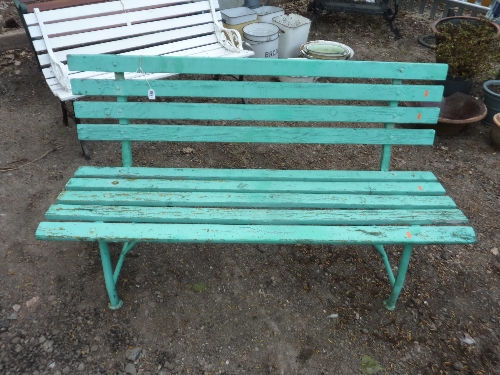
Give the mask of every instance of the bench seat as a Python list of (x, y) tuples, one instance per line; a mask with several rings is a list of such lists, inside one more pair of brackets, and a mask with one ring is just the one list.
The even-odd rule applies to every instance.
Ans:
[(41, 239), (55, 240), (59, 239), (172, 242), (320, 243), (339, 244), (393, 244), (410, 243), (427, 244), (468, 243), (473, 236), (472, 228), (446, 225), (466, 223), (467, 219), (445, 192), (432, 173), (420, 172), (281, 171), (267, 170), (108, 168), (82, 167), (68, 183), (55, 204), (46, 212), (46, 218), (58, 222), (42, 223), (36, 235)]

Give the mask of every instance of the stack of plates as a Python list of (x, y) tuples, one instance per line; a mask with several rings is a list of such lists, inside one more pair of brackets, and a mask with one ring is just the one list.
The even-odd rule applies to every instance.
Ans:
[(349, 47), (341, 43), (336, 42), (319, 40), (320, 41), (311, 41), (306, 43), (301, 46), (300, 51), (302, 55), (310, 59), (340, 60), (345, 60), (350, 59), (354, 56), (354, 51)]

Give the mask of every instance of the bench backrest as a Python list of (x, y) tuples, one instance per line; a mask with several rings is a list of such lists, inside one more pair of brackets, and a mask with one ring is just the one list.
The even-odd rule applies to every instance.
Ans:
[[(396, 129), (394, 124), (433, 124), (438, 121), (439, 107), (414, 107), (398, 106), (399, 102), (441, 102), (443, 86), (431, 84), (403, 84), (402, 80), (443, 80), (448, 70), (446, 64), (355, 61), (334, 61), (299, 59), (230, 59), (191, 57), (163, 57), (96, 55), (75, 55), (68, 58), (70, 69), (115, 72), (115, 80), (72, 79), (73, 93), (79, 95), (117, 96), (117, 102), (101, 101), (75, 102), (75, 113), (78, 118), (97, 119), (115, 119), (119, 124), (78, 124), (78, 132), (80, 140), (105, 140), (122, 141), (122, 157), (125, 168), (132, 165), (131, 141), (223, 142), (302, 143), (335, 144), (370, 144), (383, 145), (380, 169), (385, 171), (389, 169), (391, 145), (433, 145), (434, 129)], [(124, 79), (124, 73), (138, 70), (149, 73), (167, 72), (180, 74), (274, 76), (308, 76), (338, 78), (348, 82), (324, 83), (295, 83), (252, 81), (224, 81), (200, 79), (175, 79), (150, 82)], [(227, 122), (224, 126), (208, 125), (185, 125), (131, 124), (131, 119), (143, 122), (150, 120), (218, 120)], [(263, 104), (208, 103), (201, 98), (236, 98), (259, 99)], [(146, 98), (150, 86), (155, 92), (156, 98), (153, 102)], [(381, 124), (377, 127), (359, 127), (362, 123)], [(287, 127), (290, 122), (303, 124)], [(339, 123), (345, 123), (345, 127), (339, 128)], [(234, 127), (234, 122), (244, 123)]]
[[(120, 0), (65, 8), (25, 14), (24, 19), (34, 48), (38, 55), (39, 62), (44, 71), (46, 78), (50, 77), (50, 59), (47, 52), (47, 42), (54, 53), (57, 61), (66, 62), (68, 54), (85, 53), (99, 54), (106, 53), (121, 53), (141, 49), (141, 55), (161, 55), (187, 49), (206, 49), (217, 42), (211, 10), (210, 1), (204, 0), (195, 2), (184, 0)], [(216, 21), (221, 21), (220, 12), (215, 12)], [(44, 40), (41, 25), (45, 30), (48, 40)], [(218, 0), (211, 0), (214, 7), (218, 8)]]

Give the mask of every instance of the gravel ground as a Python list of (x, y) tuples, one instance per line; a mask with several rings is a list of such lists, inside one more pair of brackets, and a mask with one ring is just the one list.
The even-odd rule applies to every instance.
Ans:
[[(0, 355), (0, 374), (362, 374), (362, 356), (370, 356), (384, 368), (378, 374), (500, 374), (499, 315), (500, 174), (499, 153), (489, 145), (489, 127), (480, 123), (470, 125), (456, 137), (438, 137), (433, 147), (395, 147), (391, 166), (392, 170), (430, 170), (436, 174), (476, 231), (479, 243), (468, 246), (417, 246), (398, 308), (390, 313), (381, 306), (388, 291), (387, 278), (377, 254), (367, 246), (170, 245), (140, 244), (127, 258), (117, 287), (126, 304), (118, 311), (108, 310), (97, 245), (90, 243), (60, 243), (35, 241), (34, 231), (49, 206), (79, 165), (119, 165), (120, 154), (115, 144), (91, 142), (92, 161), (85, 161), (81, 156), (74, 126), (63, 127), (58, 100), (50, 93), (30, 51), (16, 50), (0, 55)], [(376, 169), (380, 150), (376, 147), (211, 145), (142, 143), (133, 146), (137, 164), (186, 167), (293, 168), (333, 168)], [(354, 48), (357, 60), (406, 61), (421, 62), (434, 61), (433, 51), (418, 44), (417, 37), (430, 32), (428, 18), (402, 13), (396, 22), (404, 37), (396, 41), (380, 16), (323, 15), (311, 29), (310, 39), (338, 40)], [(399, 247), (388, 247), (388, 253), (398, 259)], [(479, 81), (474, 86), (474, 95), (481, 95)], [(111, 247), (115, 258), (119, 249)]]

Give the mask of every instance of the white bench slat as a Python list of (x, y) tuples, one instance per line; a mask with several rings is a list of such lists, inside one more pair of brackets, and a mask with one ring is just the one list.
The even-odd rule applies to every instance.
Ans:
[[(250, 57), (253, 53), (248, 50), (247, 55), (243, 55), (240, 53), (228, 51), (218, 43), (207, 45), (183, 51), (172, 52), (171, 55), (180, 56), (200, 56), (223, 57)], [(63, 88), (57, 79), (51, 77), (49, 86), (53, 93), (62, 101), (76, 99), (81, 97), (81, 95), (74, 95)], [(150, 80), (165, 78), (174, 75), (170, 73), (155, 73), (153, 74), (147, 74), (146, 77)], [(91, 77), (98, 79), (109, 79), (114, 78), (114, 74), (102, 74), (102, 72), (89, 72), (90, 73), (96, 73), (101, 74)], [(143, 74), (133, 73), (126, 73), (125, 76), (128, 79), (144, 79)], [(78, 72), (77, 74), (81, 74), (83, 75), (88, 72)]]
[[(99, 30), (73, 35), (67, 35), (58, 37), (50, 38), (50, 44), (53, 49), (59, 49), (66, 48), (78, 45), (90, 44), (138, 35), (142, 35), (170, 30), (213, 22), (212, 17), (210, 13), (196, 15), (173, 19), (149, 22), (128, 26), (124, 26), (103, 30)], [(33, 40), (33, 46), (37, 52), (46, 51), (46, 46), (43, 39)], [(217, 12), (218, 17), (220, 20), (220, 12)]]
[[(46, 11), (43, 11), (44, 17), (44, 22), (55, 22), (70, 19), (97, 16), (95, 15), (123, 12), (123, 5), (128, 12), (140, 9), (178, 4), (188, 2), (185, 0), (143, 0), (139, 1), (135, 0), (123, 0), (121, 1), (116, 1), (79, 6)], [(36, 17), (33, 13), (29, 13), (24, 16), (25, 22), (29, 25), (37, 24), (38, 22)]]
[[(227, 50), (215, 41), (212, 41), (213, 43), (185, 50), (170, 53), (167, 55), (184, 56), (202, 56), (221, 57), (226, 56), (230, 57), (234, 55), (241, 56), (241, 54), (235, 54)], [(78, 78), (83, 79), (83, 78), (106, 79), (114, 79), (114, 73), (107, 73), (90, 71), (72, 72), (70, 71), (69, 79)], [(41, 69), (49, 86), (58, 85), (60, 84), (55, 78), (51, 67)], [(133, 73), (126, 73), (125, 76), (128, 79), (141, 79), (143, 75), (135, 72)], [(173, 74), (167, 73), (161, 73), (157, 74), (147, 74), (148, 79), (154, 79), (151, 77), (165, 77)], [(205, 41), (210, 40), (205, 37)], [(249, 51), (249, 56), (252, 54)]]
[[(210, 12), (210, 6), (208, 1), (202, 1), (194, 3), (186, 4), (135, 12), (124, 13), (105, 16), (47, 24), (44, 20), (46, 31), (49, 36), (69, 33), (73, 34), (81, 32), (111, 28), (126, 25), (127, 21), (134, 23), (139, 23), (170, 18), (178, 17), (182, 15), (186, 15), (203, 12)], [(31, 38), (37, 38), (42, 36), (40, 28), (37, 24), (36, 26), (29, 26), (29, 31)]]
[[(205, 43), (197, 37), (211, 33), (216, 38), (214, 34), (215, 30), (213, 23), (180, 29), (151, 34), (114, 41), (79, 47), (61, 51), (55, 52), (56, 58), (61, 62), (66, 62), (68, 54), (100, 54), (113, 53), (139, 55), (161, 55), (175, 50), (192, 48)], [(50, 64), (50, 62), (48, 54), (40, 54), (39, 59), (40, 65), (45, 66)], [(171, 40), (182, 39), (184, 38), (190, 38), (171, 43), (167, 43)], [(127, 50), (131, 52), (119, 53)], [(160, 44), (162, 45), (151, 46), (155, 44)]]
[[(253, 53), (249, 51), (246, 56), (241, 54), (228, 51), (215, 41), (213, 44), (211, 44), (182, 51), (178, 51), (171, 53), (171, 55), (196, 56), (225, 57), (250, 57)], [(50, 81), (49, 86), (54, 94), (62, 101), (75, 99), (81, 97), (80, 95), (74, 95), (65, 90), (55, 78), (49, 78), (48, 82)], [(90, 77), (98, 79), (109, 79), (114, 78), (114, 74), (98, 72), (76, 72), (75, 75), (82, 75), (78, 78)], [(150, 80), (165, 78), (174, 75), (169, 73), (156, 73), (154, 74), (147, 74), (147, 79)], [(133, 73), (126, 73), (125, 75), (127, 79), (144, 79), (143, 74)], [(70, 78), (77, 78), (72, 75), (70, 75)], [(48, 68), (43, 71), (52, 70)]]

